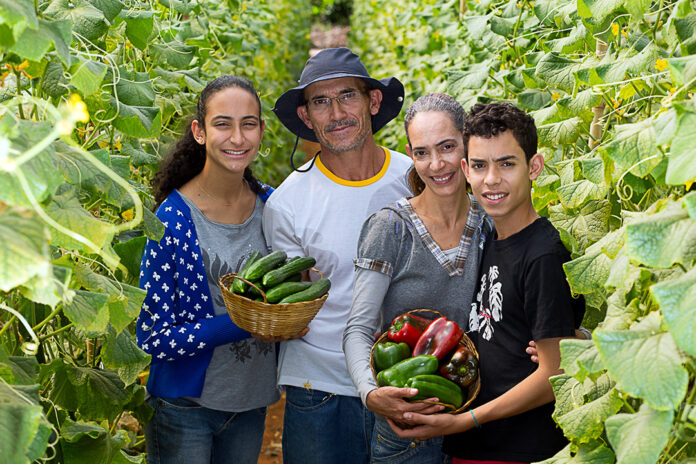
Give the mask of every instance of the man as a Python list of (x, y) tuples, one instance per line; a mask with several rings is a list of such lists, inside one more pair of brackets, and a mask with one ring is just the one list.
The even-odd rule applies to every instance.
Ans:
[(267, 242), (275, 250), (285, 250), (289, 256), (311, 256), (317, 259), (316, 268), (332, 281), (332, 288), (324, 305), (309, 326), (310, 330), (304, 337), (283, 342), (280, 350), (278, 379), (287, 391), (283, 439), (284, 463), (359, 463), (368, 461), (373, 420), (372, 413), (363, 406), (348, 373), (342, 348), (342, 336), (350, 309), (357, 241), (363, 221), (378, 209), (410, 193), (406, 179), (411, 163), (406, 156), (378, 146), (372, 135), (399, 114), (403, 100), (403, 85), (395, 78), (378, 80), (370, 77), (358, 56), (346, 48), (324, 49), (308, 60), (297, 87), (286, 92), (277, 100), (274, 111), (286, 127), (299, 137), (318, 142), (321, 150), (314, 160), (289, 176), (271, 196), (265, 207), (264, 226)]
[[(464, 122), (465, 157), (462, 167), (475, 197), (494, 221), (496, 232), (493, 240), (487, 241), (479, 273), (478, 291), (472, 306), (469, 325), (480, 356), (481, 389), (470, 410), (457, 415), (435, 414), (430, 416), (406, 413), (403, 420), (416, 427), (406, 429), (393, 422), (389, 423), (399, 436), (424, 438), (446, 434), (443, 450), (453, 457), (453, 464), (498, 463), (527, 463), (548, 459), (565, 446), (567, 441), (552, 419), (554, 394), (548, 378), (560, 372), (559, 340), (573, 336), (584, 315), (584, 299), (573, 299), (562, 266), (570, 257), (552, 224), (536, 212), (532, 204), (531, 185), (543, 169), (544, 159), (537, 151), (537, 137), (534, 119), (508, 103), (475, 104)], [(538, 365), (522, 354), (528, 339), (536, 340)]]

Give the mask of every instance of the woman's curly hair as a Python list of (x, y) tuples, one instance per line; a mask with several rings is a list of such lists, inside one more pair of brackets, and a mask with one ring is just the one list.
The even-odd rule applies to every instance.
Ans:
[[(217, 78), (207, 84), (201, 93), (198, 101), (196, 115), (188, 122), (183, 136), (176, 144), (170, 153), (163, 159), (157, 172), (151, 181), (151, 185), (156, 203), (155, 209), (162, 203), (173, 190), (181, 187), (202, 171), (206, 161), (206, 152), (205, 145), (201, 145), (195, 140), (192, 130), (192, 121), (196, 119), (204, 129), (207, 104), (210, 98), (218, 92), (230, 87), (234, 87), (242, 89), (254, 96), (259, 106), (259, 118), (261, 118), (261, 103), (257, 91), (249, 80), (241, 77), (229, 75)], [(261, 193), (266, 187), (253, 176), (251, 169), (247, 165), (243, 176), (254, 193)]]

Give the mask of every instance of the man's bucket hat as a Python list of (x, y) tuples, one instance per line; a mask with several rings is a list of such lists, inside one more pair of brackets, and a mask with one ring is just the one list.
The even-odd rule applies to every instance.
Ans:
[(293, 134), (310, 141), (318, 142), (314, 133), (298, 116), (296, 111), (298, 107), (305, 104), (303, 91), (308, 85), (319, 81), (347, 77), (356, 77), (362, 79), (366, 82), (369, 89), (378, 89), (382, 91), (383, 97), (378, 113), (372, 117), (372, 132), (375, 133), (398, 115), (403, 105), (404, 89), (400, 81), (393, 77), (378, 80), (370, 77), (365, 67), (358, 56), (346, 47), (323, 49), (307, 61), (299, 81), (299, 86), (287, 91), (278, 98), (273, 109), (278, 118)]

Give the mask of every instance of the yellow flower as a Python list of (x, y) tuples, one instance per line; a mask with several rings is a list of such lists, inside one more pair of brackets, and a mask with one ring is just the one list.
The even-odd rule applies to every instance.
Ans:
[(662, 22), (664, 21), (660, 20), (657, 25), (657, 27), (659, 27), (664, 23)]
[(686, 182), (685, 184), (687, 192), (691, 187), (693, 183), (696, 179), (691, 179), (691, 180)]
[(121, 213), (122, 218), (128, 221), (129, 221), (133, 220), (134, 214), (134, 210), (135, 209), (131, 208), (127, 210), (126, 210)]
[(628, 34), (626, 30), (622, 30), (621, 35), (622, 33), (622, 36), (627, 38), (628, 36)]
[(611, 28), (613, 35), (618, 35), (619, 31), (619, 25), (616, 23), (612, 23), (611, 26)]
[(24, 60), (20, 65), (15, 68), (20, 71), (25, 69), (28, 68), (29, 64), (27, 60)]
[(677, 90), (674, 86), (669, 89), (669, 93), (673, 95), (674, 94), (675, 94)]
[(5, 79), (9, 76), (9, 71), (6, 71), (0, 75), (0, 87), (4, 87), (5, 83)]
[(532, 1), (530, 1), (529, 4), (532, 8), (533, 7), (535, 6), (535, 3)]
[(654, 66), (658, 71), (664, 71), (668, 66), (667, 60), (662, 58), (657, 60)]
[(517, 6), (518, 8), (522, 8), (522, 6), (521, 2), (517, 2)]
[(552, 95), (552, 99), (553, 101), (557, 101), (560, 97), (560, 94), (558, 92), (554, 92)]
[(97, 144), (100, 148), (104, 148), (108, 147), (108, 143), (104, 140), (101, 139), (97, 141)]
[(694, 98), (694, 94), (693, 92), (689, 92), (688, 94), (689, 98), (693, 99)]
[(89, 121), (89, 114), (86, 105), (78, 94), (72, 94), (69, 99), (68, 102), (69, 109), (76, 121), (85, 122), (85, 123)]
[(243, 11), (246, 11), (247, 9), (247, 4), (245, 1), (242, 6)]
[(120, 140), (119, 140), (115, 142), (114, 147), (120, 152), (122, 148), (122, 145)]

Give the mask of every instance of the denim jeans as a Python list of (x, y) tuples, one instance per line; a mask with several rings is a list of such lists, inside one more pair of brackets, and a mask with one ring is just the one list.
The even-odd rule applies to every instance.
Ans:
[(217, 464), (230, 463), (253, 464), (257, 463), (263, 439), (265, 424), (266, 407), (236, 413), (214, 410), (203, 407), (190, 400), (181, 398), (169, 399), (150, 397), (147, 402), (155, 409), (153, 417), (145, 428), (148, 464)]
[(282, 443), (284, 464), (341, 464), (360, 464), (369, 462), (370, 440), (374, 423), (374, 414), (363, 406), (358, 397), (341, 396), (317, 390), (287, 386)]
[(441, 464), (445, 462), (449, 462), (449, 458), (442, 451), (442, 447), (443, 437), (436, 437), (425, 440), (409, 439), (399, 438), (384, 419), (378, 417), (375, 422), (372, 444), (371, 454), (373, 463), (405, 464)]

